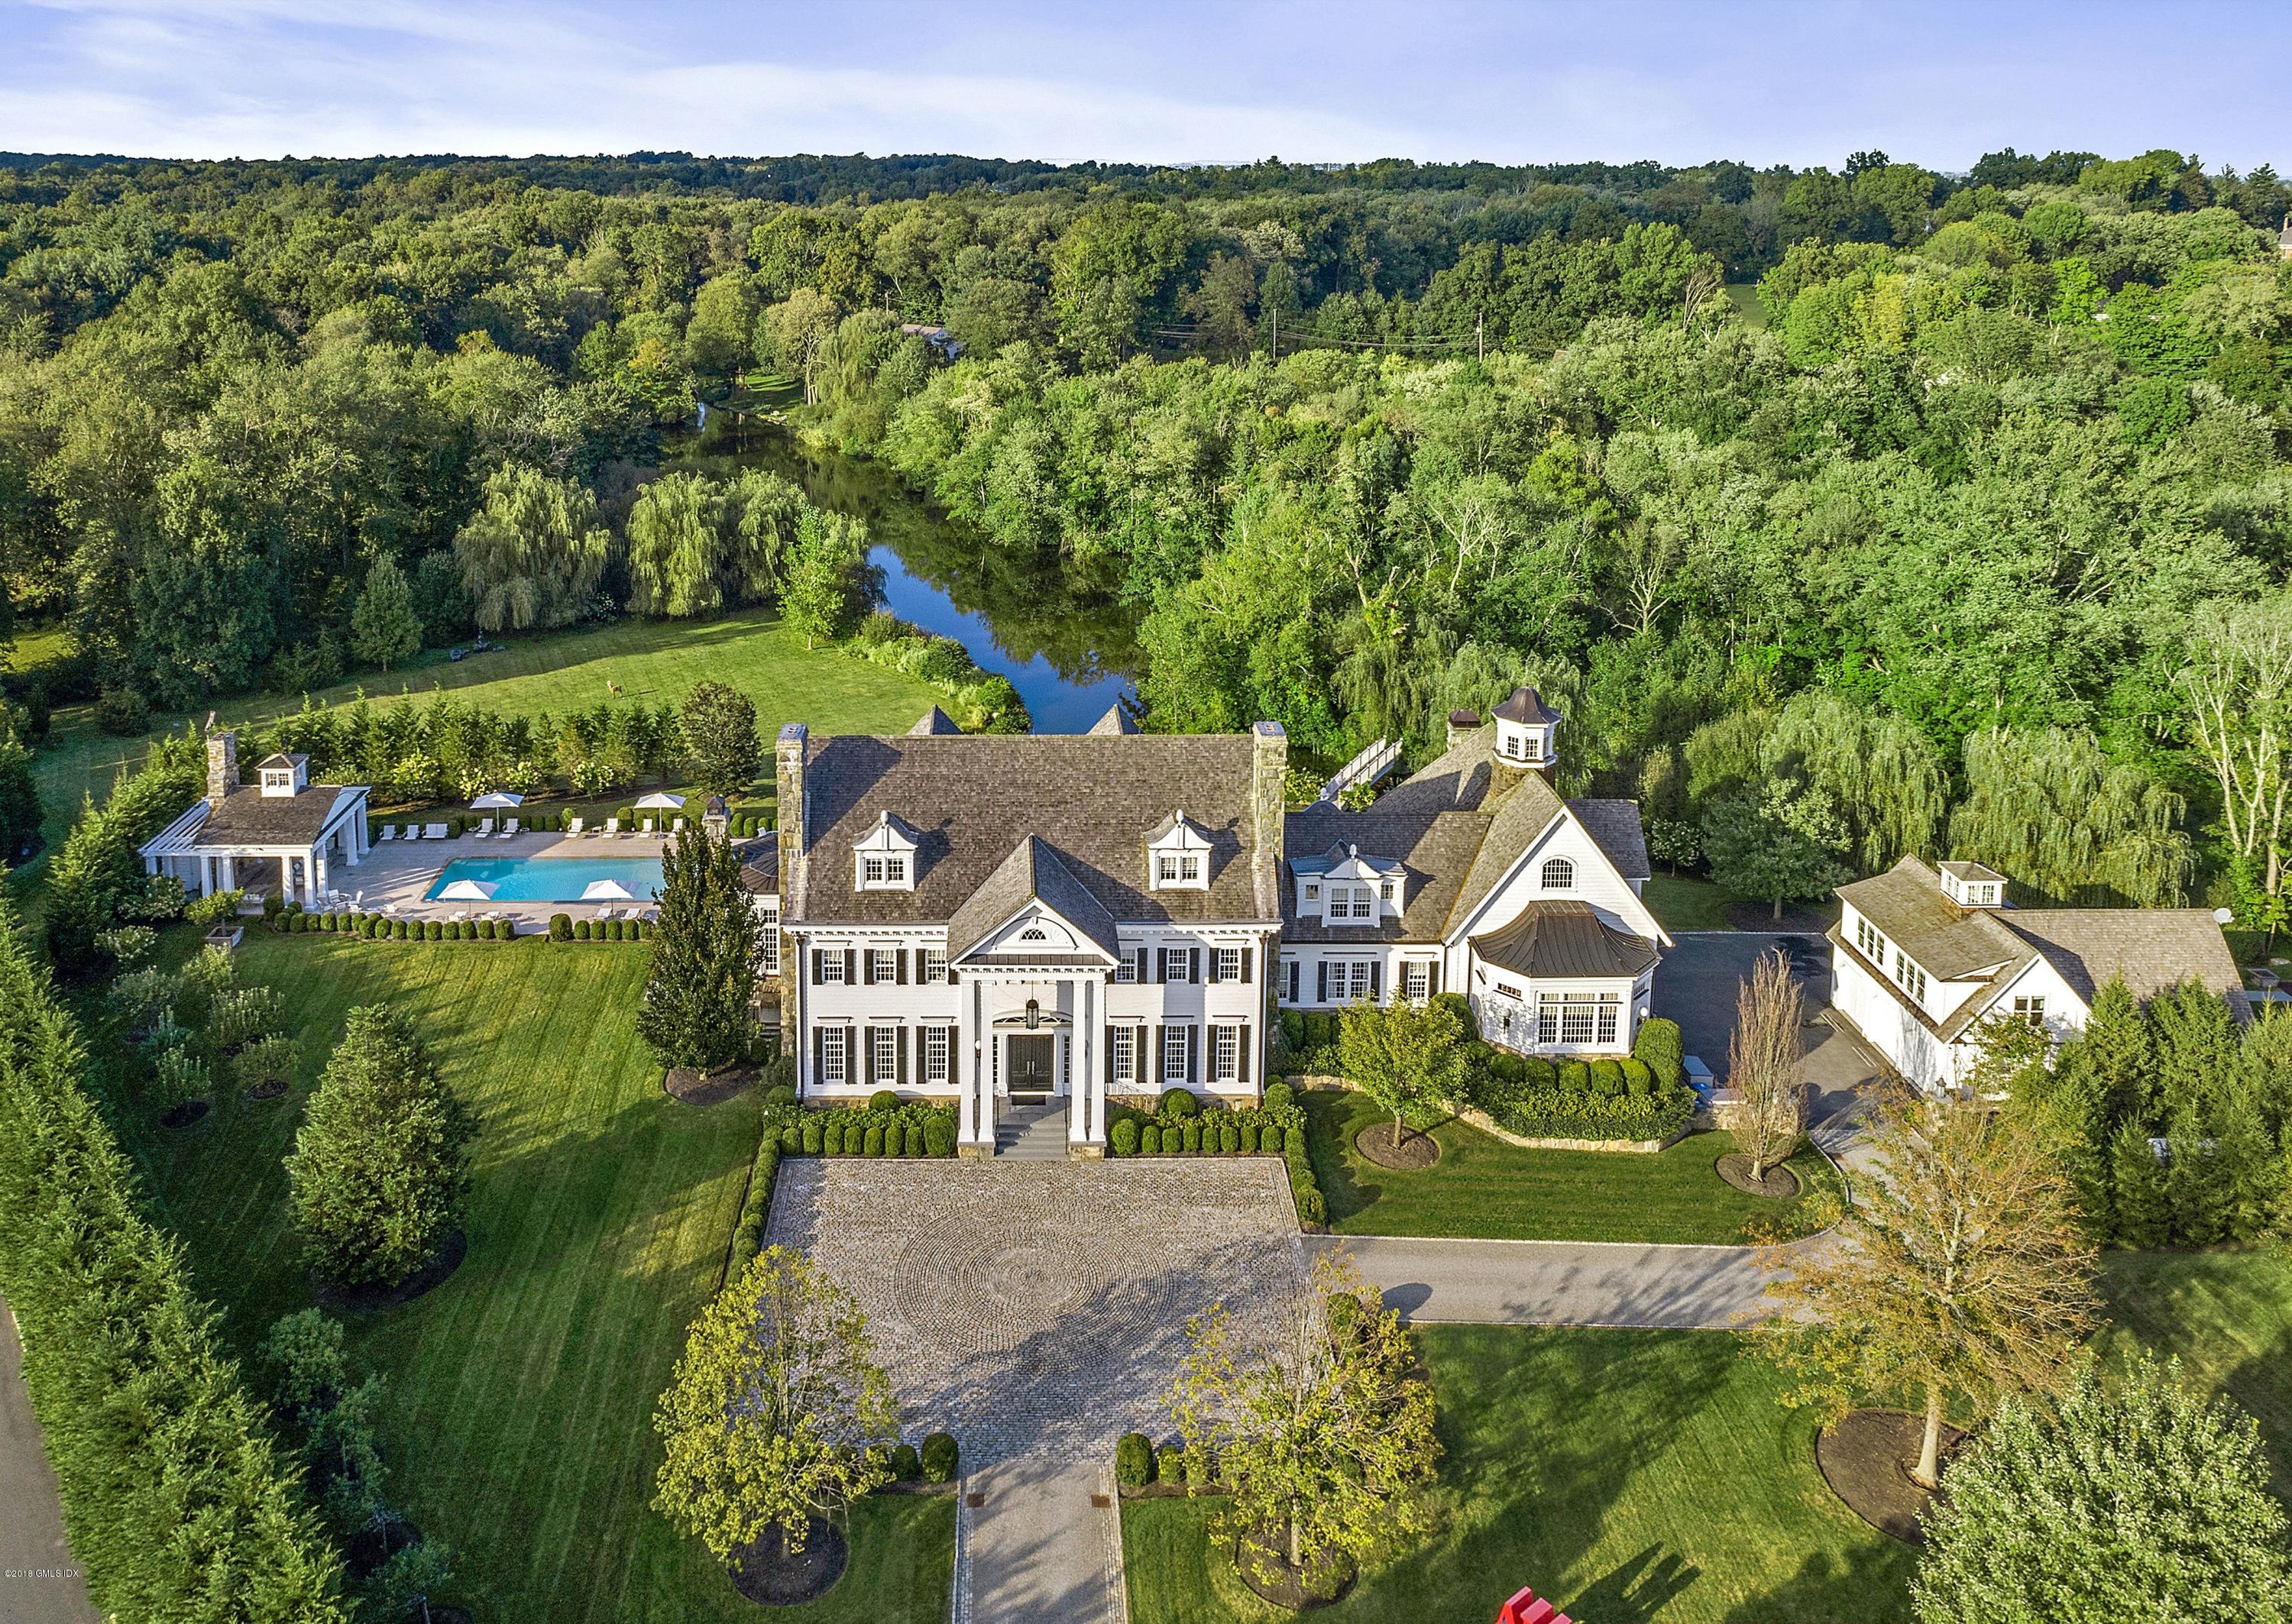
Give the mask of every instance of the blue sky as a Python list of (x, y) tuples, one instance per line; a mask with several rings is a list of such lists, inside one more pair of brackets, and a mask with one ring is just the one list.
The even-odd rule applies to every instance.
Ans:
[(730, 154), (954, 151), (989, 157), (1144, 161), (1343, 160), (1387, 156), (1513, 162), (1599, 157), (1836, 164), (1861, 147), (1952, 170), (2001, 145), (2129, 154), (2161, 144), (2245, 168), (2268, 158), (2292, 169), (2292, 85), (2269, 70), (2292, 59), (2292, 4), (1769, 4), (1325, 0), (1318, 4), (1199, 0), (1164, 4), (779, 3), (601, 5), (465, 0), (0, 0), (0, 149), (192, 157), (622, 151), (639, 148)]

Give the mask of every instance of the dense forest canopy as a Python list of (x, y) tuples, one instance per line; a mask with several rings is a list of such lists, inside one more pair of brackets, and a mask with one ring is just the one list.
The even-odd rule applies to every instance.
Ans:
[[(30, 159), (0, 165), (0, 577), (15, 616), (65, 623), (78, 653), (13, 697), (184, 707), (263, 681), (289, 692), (340, 676), (409, 607), (428, 639), (776, 599), (805, 553), (789, 492), (762, 485), (633, 494), (671, 425), (763, 365), (802, 382), (801, 434), (893, 466), (995, 549), (1113, 581), (1140, 618), (1148, 725), (1206, 729), (1276, 717), (1304, 752), (1334, 760), (1381, 735), (1432, 749), (1447, 715), (1533, 678), (1563, 703), (1570, 784), (1642, 798), (1661, 850), (1797, 893), (1916, 848), (1991, 856), (2038, 895), (2173, 900), (2201, 880), (2258, 919), (2276, 904), (2291, 684), (2292, 266), (2276, 245), (2292, 188), (2162, 149), (2126, 159), (2006, 150), (1951, 177), (1868, 151), (1832, 171), (1712, 165), (1060, 166), (942, 157), (396, 159), (203, 164)], [(945, 326), (956, 360), (901, 325)]]

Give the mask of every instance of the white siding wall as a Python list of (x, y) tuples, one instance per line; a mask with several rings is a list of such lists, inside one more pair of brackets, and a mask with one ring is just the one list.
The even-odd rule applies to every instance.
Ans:
[[(1494, 932), (1518, 917), (1531, 899), (1575, 900), (1589, 904), (1603, 922), (1626, 933), (1660, 941), (1665, 933), (1632, 884), (1624, 879), (1573, 813), (1565, 813), (1533, 846), (1456, 934), (1465, 937)], [(1542, 881), (1545, 863), (1556, 858), (1567, 861), (1572, 869), (1572, 883), (1564, 888), (1546, 888)]]
[(1876, 979), (1858, 957), (1843, 951), (1834, 951), (1833, 1005), (1902, 1076), (1925, 1088), (1939, 1087), (1956, 1081), (1956, 1065), (1938, 1039), (1897, 1001), (1888, 984)]

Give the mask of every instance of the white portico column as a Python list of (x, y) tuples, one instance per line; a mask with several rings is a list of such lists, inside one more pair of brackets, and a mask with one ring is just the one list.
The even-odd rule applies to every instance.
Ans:
[(1069, 1154), (1082, 1156), (1102, 1155), (1105, 1147), (1107, 1109), (1103, 1059), (1099, 1051), (1102, 991), (1096, 977), (1085, 977), (1074, 981), (1072, 1063), (1075, 1070), (1070, 1081)]
[(986, 1057), (982, 1051), (981, 986), (974, 974), (963, 974), (957, 1063), (961, 1082), (959, 1096), (958, 1154), (973, 1156), (992, 1155), (994, 1140), (991, 1087)]

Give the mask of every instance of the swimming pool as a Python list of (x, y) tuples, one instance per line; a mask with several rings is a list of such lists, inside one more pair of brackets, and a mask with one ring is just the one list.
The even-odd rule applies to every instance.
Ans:
[(489, 899), (497, 902), (529, 901), (582, 901), (585, 888), (595, 880), (617, 881), (636, 902), (651, 902), (663, 886), (662, 864), (658, 857), (540, 857), (456, 858), (448, 864), (424, 898), (437, 901), (446, 888), (458, 880), (472, 880), (492, 888)]

